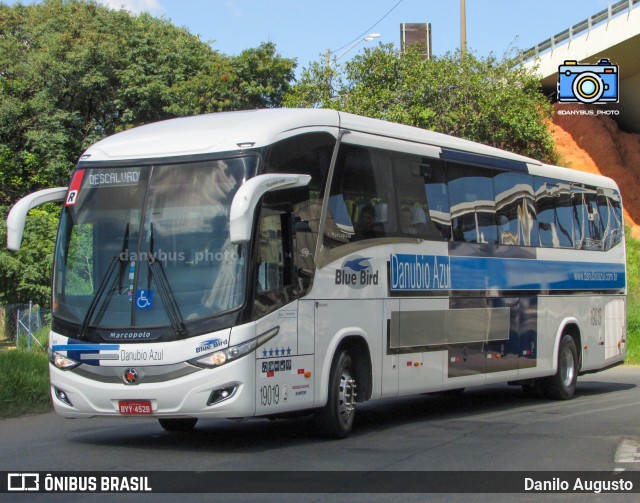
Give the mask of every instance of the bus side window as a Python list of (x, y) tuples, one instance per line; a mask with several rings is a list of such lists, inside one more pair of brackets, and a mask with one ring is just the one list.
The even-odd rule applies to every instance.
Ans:
[(494, 188), (496, 199), (496, 212), (500, 244), (526, 246), (538, 243), (538, 227), (535, 212), (533, 190), (533, 178), (528, 174), (509, 172), (500, 172), (494, 178)]
[(471, 243), (497, 244), (497, 231), (495, 219), (495, 201), (492, 178), (495, 174), (494, 170), (481, 167), (449, 163), (447, 169), (453, 240)]
[(569, 185), (565, 183), (555, 183), (556, 190), (554, 199), (555, 203), (554, 210), (554, 222), (557, 229), (557, 233), (559, 242), (559, 247), (564, 248), (574, 248), (572, 233), (573, 223), (571, 194)]
[(428, 217), (433, 226), (436, 228), (442, 240), (450, 240), (452, 235), (451, 228), (451, 219), (445, 162), (431, 159), (423, 158), (421, 166), (428, 208)]
[(607, 189), (599, 189), (597, 198), (598, 210), (600, 215), (602, 230), (603, 250), (609, 250), (622, 241), (622, 231), (620, 201), (619, 196), (612, 191)]
[(596, 199), (596, 190), (586, 187), (572, 186), (572, 207), (574, 222), (574, 244), (577, 249), (597, 250), (602, 249), (602, 224)]
[(560, 244), (554, 219), (555, 213), (555, 205), (554, 194), (551, 189), (551, 183), (547, 180), (538, 177), (534, 177), (535, 201), (539, 232), (539, 245), (546, 248), (559, 247)]
[(293, 252), (293, 221), (290, 213), (263, 206), (260, 214), (258, 232), (256, 275), (255, 282), (254, 317), (259, 317), (293, 300), (300, 295), (301, 291), (296, 282)]
[[(444, 168), (444, 162), (438, 159), (405, 155), (398, 155), (394, 161), (394, 173), (396, 193), (396, 199), (399, 203), (398, 225), (396, 231), (396, 235), (407, 236), (413, 236), (424, 239), (441, 241), (450, 238), (450, 227), (448, 201), (446, 195), (446, 180)], [(438, 215), (438, 224), (433, 218)]]
[(585, 239), (588, 238), (586, 224), (586, 206), (583, 191), (577, 187), (572, 187), (571, 192), (571, 202), (573, 221), (573, 237), (574, 247), (577, 249), (581, 249), (585, 248)]
[(308, 186), (298, 189), (286, 191), (286, 196), (293, 207), (295, 240), (296, 249), (294, 253), (297, 267), (305, 276), (310, 277), (315, 269), (314, 257), (318, 239), (322, 206), (323, 188), (327, 177), (336, 139), (327, 132), (314, 132), (295, 136), (283, 140), (273, 145), (268, 152), (265, 173), (283, 173), (306, 174), (311, 175), (311, 180)]
[(342, 143), (332, 182), (325, 228), (324, 244), (331, 248), (355, 241), (383, 237), (393, 232), (397, 226), (391, 174), (391, 163), (388, 153), (382, 150)]
[(573, 248), (573, 215), (571, 203), (571, 192), (568, 184), (540, 177), (534, 177), (536, 205), (536, 210), (538, 221), (540, 246), (544, 247), (565, 248)]
[(595, 190), (585, 196), (587, 214), (586, 212), (589, 244), (589, 249), (602, 250), (604, 242), (603, 241), (604, 227), (602, 221), (602, 215), (600, 214), (597, 202), (597, 196)]

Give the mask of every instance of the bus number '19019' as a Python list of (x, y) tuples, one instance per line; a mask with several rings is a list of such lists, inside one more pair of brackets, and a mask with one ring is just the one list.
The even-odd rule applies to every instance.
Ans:
[(279, 385), (267, 386), (262, 386), (260, 389), (261, 401), (261, 405), (264, 406), (277, 405), (279, 402), (280, 394), (280, 390)]

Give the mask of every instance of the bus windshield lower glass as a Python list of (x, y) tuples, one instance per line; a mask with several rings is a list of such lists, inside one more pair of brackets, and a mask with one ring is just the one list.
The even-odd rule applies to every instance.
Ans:
[(81, 339), (90, 329), (110, 329), (166, 327), (180, 337), (188, 335), (191, 322), (233, 310), (243, 304), (247, 255), (245, 247), (231, 244), (229, 238), (229, 211), (233, 196), (243, 182), (256, 173), (257, 157), (252, 156), (187, 163), (132, 167), (106, 167), (78, 169), (74, 174), (63, 213), (56, 247), (54, 269), (54, 316), (80, 327)]

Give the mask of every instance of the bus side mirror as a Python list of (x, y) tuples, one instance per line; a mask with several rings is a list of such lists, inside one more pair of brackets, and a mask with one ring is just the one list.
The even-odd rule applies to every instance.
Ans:
[(260, 198), (267, 192), (305, 186), (309, 184), (312, 176), (300, 174), (265, 174), (251, 178), (240, 187), (232, 200), (230, 212), (230, 237), (231, 243), (236, 244), (246, 243), (250, 240), (255, 210)]
[(27, 213), (32, 209), (43, 204), (51, 202), (60, 202), (65, 200), (68, 188), (66, 187), (53, 188), (41, 190), (30, 194), (22, 198), (12, 207), (7, 218), (7, 248), (13, 251), (18, 251), (21, 246)]

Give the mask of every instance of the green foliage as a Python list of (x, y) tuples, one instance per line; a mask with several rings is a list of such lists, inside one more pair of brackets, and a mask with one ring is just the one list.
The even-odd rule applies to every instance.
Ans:
[(165, 110), (176, 116), (280, 106), (284, 93), (289, 90), (296, 61), (277, 55), (274, 43), (263, 43), (259, 47), (245, 50), (238, 56), (222, 57), (215, 52), (216, 57), (210, 59), (198, 74), (173, 86), (169, 103)]
[(47, 354), (39, 349), (29, 352), (22, 350), (1, 350), (0, 355), (0, 417), (12, 417), (27, 413), (45, 412), (51, 409), (51, 401), (49, 389), (48, 366)]
[(626, 243), (627, 265), (627, 283), (629, 296), (635, 298), (640, 304), (640, 241), (636, 240), (631, 237), (631, 231), (630, 227), (626, 227), (625, 238)]
[[(46, 306), (50, 305), (50, 289), (55, 236), (57, 230), (60, 208), (55, 205), (45, 205), (30, 212), (27, 218), (23, 243), (19, 252), (9, 252), (3, 245), (0, 249), (0, 304), (27, 303), (32, 300), (35, 304)], [(0, 242), (6, 243), (6, 221), (7, 209), (0, 208)]]
[(640, 365), (640, 241), (636, 240), (631, 237), (631, 230), (627, 226), (626, 233), (627, 275), (628, 298), (627, 305), (627, 363), (635, 365)]
[(304, 70), (301, 79), (284, 98), (284, 105), (295, 107), (326, 107), (432, 130), (479, 142), (549, 162), (557, 161), (553, 148), (553, 141), (546, 125), (552, 114), (552, 107), (540, 91), (539, 79), (532, 72), (521, 67), (514, 67), (508, 58), (501, 61), (492, 56), (482, 60), (471, 54), (451, 54), (425, 61), (417, 50), (410, 50), (405, 53), (395, 50), (393, 45), (381, 45), (376, 48), (366, 50), (336, 70), (316, 61)]
[[(34, 332), (33, 333), (31, 339), (31, 351), (36, 352), (47, 353), (48, 341), (51, 328), (49, 324), (39, 330)], [(28, 337), (26, 333), (22, 331), (16, 342), (16, 349), (27, 351), (29, 347)]]
[(278, 106), (293, 77), (295, 61), (277, 55), (274, 44), (266, 43), (233, 57), (222, 55), (183, 28), (145, 14), (135, 16), (123, 10), (110, 10), (93, 2), (78, 0), (46, 0), (41, 3), (25, 6), (0, 4), (0, 163), (0, 205), (9, 205), (25, 194), (44, 187), (64, 186), (78, 157), (89, 145), (106, 136), (139, 125), (172, 117), (216, 111)]
[(636, 295), (631, 295), (628, 297), (627, 310), (627, 350), (626, 363), (632, 365), (640, 365), (640, 298)]
[[(73, 0), (46, 0), (38, 4), (9, 6), (0, 2), (0, 181), (0, 240), (6, 241), (6, 216), (9, 206), (28, 193), (44, 188), (66, 185), (78, 157), (87, 147), (104, 137), (138, 125), (168, 118), (209, 112), (278, 106), (292, 79), (296, 61), (280, 57), (273, 43), (265, 43), (233, 57), (222, 55), (185, 29), (146, 14), (135, 16), (123, 10), (110, 10), (91, 1)], [(0, 303), (26, 302), (30, 300), (45, 305), (49, 304), (52, 255), (58, 209), (32, 211), (28, 218), (23, 248), (17, 255), (0, 248)]]

